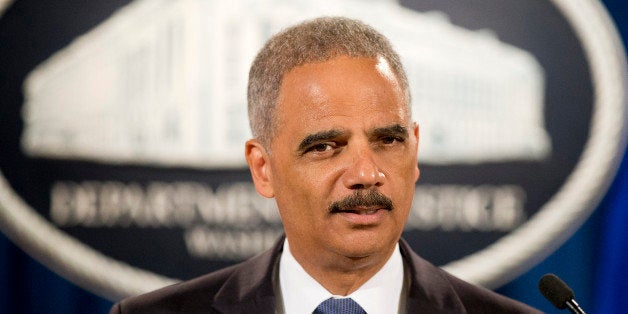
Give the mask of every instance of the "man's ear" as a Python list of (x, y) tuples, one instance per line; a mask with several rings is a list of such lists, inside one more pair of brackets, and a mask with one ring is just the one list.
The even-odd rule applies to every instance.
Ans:
[(415, 153), (417, 154), (417, 163), (416, 167), (414, 170), (415, 183), (419, 178), (420, 176), (420, 170), (418, 166), (418, 155), (419, 151), (420, 133), (419, 126), (417, 122), (413, 122), (413, 133), (416, 140), (416, 149)]
[(246, 141), (245, 148), (245, 157), (249, 166), (253, 181), (257, 191), (261, 195), (268, 198), (274, 197), (274, 191), (271, 178), (271, 166), (269, 162), (269, 157), (266, 151), (259, 141), (253, 139)]

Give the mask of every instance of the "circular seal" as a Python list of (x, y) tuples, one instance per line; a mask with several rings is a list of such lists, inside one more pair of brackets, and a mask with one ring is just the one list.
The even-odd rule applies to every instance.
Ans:
[(413, 96), (413, 115), (422, 127), (419, 161), (422, 174), (403, 238), (422, 256), (468, 281), (489, 287), (502, 285), (543, 259), (572, 234), (591, 213), (609, 185), (625, 147), (625, 55), (613, 25), (600, 3), (590, 0), (519, 1), (506, 4), (496, 0), (469, 3), (450, 0), (406, 1), (273, 1), (271, 5), (257, 5), (255, 0), (222, 1), (153, 1), (145, 0), (71, 4), (46, 6), (32, 1), (5, 2), (0, 20), (2, 82), (3, 105), (0, 112), (0, 227), (14, 242), (46, 266), (88, 290), (113, 299), (149, 291), (181, 279), (187, 279), (235, 263), (269, 247), (283, 231), (274, 201), (256, 195), (241, 151), (248, 136), (245, 93), (248, 68), (253, 56), (268, 37), (288, 24), (321, 15), (343, 15), (363, 20), (390, 38), (406, 67)]

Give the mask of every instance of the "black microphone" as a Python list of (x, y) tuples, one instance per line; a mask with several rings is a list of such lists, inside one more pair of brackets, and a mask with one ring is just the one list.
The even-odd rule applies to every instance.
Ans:
[(539, 281), (538, 287), (542, 295), (556, 307), (559, 309), (563, 309), (568, 308), (573, 314), (585, 314), (585, 313), (574, 299), (574, 293), (572, 289), (558, 277), (553, 274), (546, 274)]

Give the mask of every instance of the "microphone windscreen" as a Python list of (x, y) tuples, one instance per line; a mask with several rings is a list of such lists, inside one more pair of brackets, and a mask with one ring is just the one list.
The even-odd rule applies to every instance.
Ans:
[(546, 274), (541, 278), (539, 282), (538, 287), (542, 295), (548, 300), (556, 307), (560, 309), (566, 308), (568, 301), (574, 299), (574, 293), (572, 289), (559, 278), (553, 274)]

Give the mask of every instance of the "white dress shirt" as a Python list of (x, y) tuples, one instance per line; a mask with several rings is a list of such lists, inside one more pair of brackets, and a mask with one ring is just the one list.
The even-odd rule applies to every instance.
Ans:
[(331, 297), (345, 298), (350, 297), (355, 301), (369, 314), (381, 314), (398, 313), (400, 298), (403, 285), (404, 274), (402, 257), (397, 244), (393, 253), (384, 266), (370, 279), (357, 290), (348, 296), (341, 296), (333, 295), (308, 274), (296, 260), (290, 251), (288, 240), (286, 238), (279, 264), (279, 279), (285, 314), (299, 314), (304, 313), (311, 314), (321, 302)]

